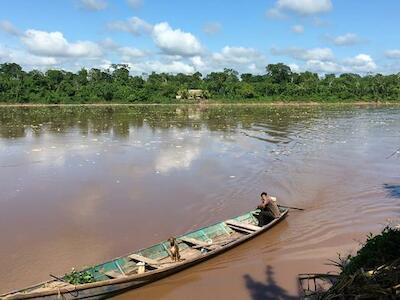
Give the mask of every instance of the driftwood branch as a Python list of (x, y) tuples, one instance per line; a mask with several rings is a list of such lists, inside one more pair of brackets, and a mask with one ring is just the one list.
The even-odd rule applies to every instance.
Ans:
[(399, 153), (400, 149), (400, 146), (399, 148), (395, 150), (392, 154), (385, 158), (388, 159), (392, 157), (397, 153)]

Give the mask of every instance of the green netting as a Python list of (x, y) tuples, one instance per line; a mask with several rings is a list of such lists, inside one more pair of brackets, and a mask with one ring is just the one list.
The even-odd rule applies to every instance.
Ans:
[(209, 239), (208, 236), (206, 236), (204, 232), (202, 231), (204, 230), (201, 230), (197, 231), (190, 233), (184, 236), (191, 238), (192, 238), (203, 241), (207, 241)]
[(158, 259), (163, 258), (169, 256), (168, 252), (166, 250), (162, 244), (158, 244), (149, 248), (141, 250), (139, 254), (145, 257), (147, 257), (153, 259)]
[(216, 224), (208, 227), (204, 229), (205, 232), (210, 239), (213, 239), (219, 236), (223, 235), (227, 235), (226, 229), (225, 231), (224, 229), (224, 225), (220, 224)]
[(251, 213), (247, 213), (247, 214), (242, 215), (235, 218), (235, 220), (242, 222), (252, 222), (253, 218), (252, 214)]
[(231, 230), (223, 224), (219, 223), (219, 224), (212, 225), (204, 228), (200, 230), (184, 235), (187, 237), (207, 242), (214, 239), (219, 236), (226, 235), (228, 235)]
[(82, 271), (87, 271), (91, 273), (95, 280), (98, 281), (109, 279), (104, 273), (113, 270), (118, 270), (117, 266), (115, 262), (116, 261), (110, 261), (96, 266), (95, 267), (84, 270)]

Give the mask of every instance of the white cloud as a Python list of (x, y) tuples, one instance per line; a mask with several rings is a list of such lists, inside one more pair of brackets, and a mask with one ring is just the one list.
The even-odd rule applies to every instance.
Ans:
[(267, 63), (267, 60), (264, 54), (253, 48), (226, 46), (219, 52), (215, 52), (202, 58), (203, 65), (195, 67), (200, 71), (205, 72), (216, 71), (220, 71), (224, 68), (232, 68), (240, 72), (246, 72), (259, 73), (263, 72)]
[(304, 26), (300, 25), (294, 25), (292, 28), (292, 32), (299, 34), (305, 33), (304, 32)]
[(204, 32), (209, 35), (213, 35), (219, 33), (221, 30), (222, 29), (222, 25), (220, 23), (216, 22), (206, 22), (208, 23), (204, 24), (203, 29)]
[(117, 49), (118, 52), (121, 56), (122, 60), (127, 61), (129, 61), (146, 56), (147, 54), (146, 52), (136, 48), (128, 47), (122, 47)]
[[(151, 72), (180, 73), (190, 74), (199, 71), (204, 74), (214, 71), (220, 71), (224, 68), (231, 68), (243, 73), (264, 73), (267, 62), (266, 55), (255, 48), (226, 45), (220, 51), (212, 52), (206, 51), (195, 35), (177, 28), (173, 28), (165, 22), (152, 25), (137, 17), (133, 17), (125, 21), (112, 23), (111, 28), (136, 34), (148, 34), (160, 51), (148, 51), (115, 43), (110, 37), (96, 43), (89, 41), (68, 41), (61, 32), (49, 32), (31, 29), (19, 33), (11, 23), (0, 22), (1, 29), (12, 34), (19, 34), (20, 40), (25, 47), (20, 49), (12, 49), (0, 45), (0, 62), (15, 62), (20, 64), (25, 68), (37, 68), (42, 70), (52, 67), (58, 67), (68, 70), (78, 70), (82, 67), (89, 67), (106, 68), (113, 62), (127, 63), (131, 68), (132, 73), (138, 74)], [(308, 70), (320, 73), (339, 73), (350, 72), (363, 74), (377, 71), (378, 67), (372, 57), (366, 54), (362, 54), (344, 59), (336, 59), (333, 51), (329, 48), (314, 48), (308, 49), (296, 47), (270, 49), (273, 55), (287, 56), (293, 59), (289, 65), (293, 71)], [(356, 39), (352, 34), (347, 34), (335, 37), (337, 44), (349, 44)], [(384, 52), (387, 58), (400, 59), (400, 50), (395, 49)], [(296, 25), (291, 29), (295, 32), (301, 32), (305, 29), (300, 25)]]
[(119, 48), (119, 45), (110, 38), (105, 38), (105, 39), (99, 42), (99, 45), (105, 49), (110, 50), (115, 50)]
[(22, 66), (30, 69), (33, 68), (37, 68), (41, 69), (44, 67), (48, 67), (56, 65), (59, 63), (56, 58), (52, 57), (44, 57), (33, 55), (21, 50), (15, 49), (11, 49), (0, 45), (0, 63), (7, 62), (13, 62), (22, 65)]
[(315, 49), (310, 49), (305, 51), (303, 55), (304, 59), (318, 59), (323, 61), (326, 60), (333, 59), (334, 55), (331, 49), (329, 48), (313, 48)]
[(333, 6), (331, 0), (277, 0), (274, 7), (267, 11), (267, 16), (271, 18), (277, 18), (279, 19), (287, 17), (283, 12), (287, 11), (302, 15), (313, 15), (327, 12), (331, 10)]
[(288, 64), (288, 65), (290, 68), (292, 72), (300, 72), (301, 69), (299, 65), (292, 63), (293, 64)]
[(345, 34), (330, 38), (333, 43), (338, 46), (348, 46), (358, 44), (362, 42), (362, 39), (355, 34), (353, 33), (347, 33)]
[(286, 15), (279, 9), (275, 7), (274, 7), (266, 11), (266, 16), (271, 19), (282, 19), (286, 18)]
[(95, 43), (88, 41), (79, 41), (74, 43), (70, 43), (66, 40), (61, 32), (48, 32), (30, 29), (28, 29), (21, 38), (21, 40), (28, 49), (30, 53), (40, 56), (67, 57), (98, 57), (102, 55), (102, 52), (99, 46)]
[[(109, 69), (112, 64), (111, 60), (103, 59), (99, 61), (98, 60), (97, 64), (93, 64), (93, 62), (89, 63), (91, 64), (85, 67), (88, 69), (93, 68), (97, 68), (102, 70), (106, 70)], [(80, 69), (85, 66), (81, 64), (77, 64), (76, 67), (80, 67), (78, 68)]]
[(172, 29), (168, 23), (162, 22), (154, 25), (152, 35), (154, 41), (157, 46), (164, 52), (168, 54), (175, 55), (190, 56), (194, 56), (200, 54), (203, 50), (201, 44), (197, 38), (192, 34), (188, 32), (185, 32), (180, 29)]
[(7, 48), (6, 48), (0, 44), (0, 60), (5, 61), (6, 61), (9, 56), (9, 52)]
[(93, 11), (97, 11), (104, 10), (107, 6), (107, 2), (104, 0), (80, 0), (81, 7), (85, 8), (85, 9)]
[(143, 4), (143, 0), (126, 0), (129, 6), (133, 8), (133, 9), (137, 9), (141, 7)]
[(306, 62), (306, 68), (315, 72), (322, 73), (358, 73), (363, 74), (376, 71), (377, 70), (377, 66), (373, 59), (369, 55), (365, 54), (359, 54), (357, 56), (345, 59), (342, 62), (330, 61), (310, 60)]
[[(125, 62), (129, 64), (132, 72), (136, 74), (156, 72), (177, 73), (181, 73), (192, 74), (197, 71), (204, 73), (207, 73), (213, 71), (220, 71), (225, 68), (232, 68), (241, 72), (245, 72), (260, 73), (264, 72), (265, 67), (267, 63), (265, 56), (260, 52), (252, 48), (226, 46), (219, 52), (190, 56), (168, 55), (161, 55), (159, 59), (151, 59), (147, 61), (140, 60), (140, 57), (134, 57), (131, 59), (125, 58)], [(143, 53), (148, 54), (136, 49), (133, 53), (139, 55)]]
[(21, 33), (12, 23), (6, 20), (1, 20), (0, 23), (0, 30), (5, 32), (11, 35), (19, 36)]
[(377, 68), (377, 66), (373, 59), (369, 55), (365, 54), (360, 54), (356, 56), (345, 60), (344, 59), (344, 64), (351, 68), (352, 72), (364, 73), (371, 72), (375, 71)]
[(343, 66), (341, 66), (335, 62), (331, 61), (310, 60), (306, 62), (306, 69), (314, 72), (321, 73), (341, 73), (345, 72), (345, 70)]
[(385, 56), (388, 58), (393, 59), (400, 59), (400, 49), (391, 49), (393, 50), (389, 50), (385, 52)]
[(148, 34), (152, 32), (153, 26), (145, 21), (137, 17), (133, 17), (131, 18), (130, 18), (125, 21), (115, 21), (108, 23), (108, 28), (111, 30), (121, 31), (130, 33), (136, 36), (138, 36), (144, 34)]
[(332, 9), (332, 5), (331, 0), (277, 0), (276, 7), (280, 10), (288, 10), (300, 14), (305, 15), (309, 15), (321, 13), (330, 11)]
[(125, 21), (116, 21), (108, 23), (108, 29), (127, 32), (137, 36), (143, 34), (150, 34), (156, 46), (162, 50), (166, 55), (194, 56), (202, 53), (203, 49), (199, 40), (191, 33), (182, 31), (181, 29), (174, 29), (166, 22), (164, 22), (153, 25), (137, 17), (133, 17)]
[(58, 64), (58, 61), (53, 57), (40, 57), (32, 55), (27, 55), (24, 53), (15, 53), (11, 56), (16, 58), (11, 60), (12, 61), (19, 61), (20, 64), (27, 66), (54, 66)]
[(181, 55), (177, 55), (165, 53), (161, 53), (160, 56), (167, 61), (182, 60), (188, 57), (185, 57)]
[(171, 73), (175, 74), (180, 73), (191, 74), (196, 72), (195, 68), (191, 65), (180, 61), (164, 62), (156, 60), (151, 61), (146, 61), (135, 63), (129, 63), (132, 72), (137, 74), (154, 72), (161, 73), (161, 72), (166, 73)]
[(399, 74), (400, 66), (400, 60), (393, 60), (389, 63), (384, 64), (381, 72), (384, 74)]
[(334, 54), (330, 48), (318, 48), (306, 49), (294, 47), (290, 47), (292, 48), (281, 48), (283, 49), (276, 48), (272, 48), (270, 52), (274, 55), (282, 55), (291, 57), (295, 59), (307, 61), (308, 60), (315, 60), (324, 61), (331, 60), (334, 58)]
[(204, 69), (206, 67), (206, 63), (205, 62), (201, 56), (193, 56), (195, 57), (191, 57), (190, 59), (192, 63), (196, 68), (198, 70)]
[(253, 62), (258, 59), (262, 58), (262, 54), (256, 50), (252, 48), (238, 47), (234, 47), (226, 46), (220, 51), (222, 52), (213, 53), (212, 57), (214, 61), (224, 64), (245, 64)]
[(259, 66), (254, 63), (252, 63), (248, 65), (247, 68), (249, 72), (254, 73), (259, 73), (260, 71), (260, 70)]

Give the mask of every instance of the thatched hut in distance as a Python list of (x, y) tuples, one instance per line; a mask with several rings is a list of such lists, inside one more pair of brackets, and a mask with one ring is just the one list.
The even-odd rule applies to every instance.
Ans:
[(183, 90), (179, 90), (176, 96), (176, 99), (186, 100), (200, 100), (207, 99), (207, 91), (200, 89), (185, 89)]

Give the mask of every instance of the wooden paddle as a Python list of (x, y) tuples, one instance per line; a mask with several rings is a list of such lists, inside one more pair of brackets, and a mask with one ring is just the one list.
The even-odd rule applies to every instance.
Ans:
[(299, 211), (303, 211), (306, 209), (294, 207), (287, 206), (279, 205), (277, 206), (290, 209), (301, 210)]

